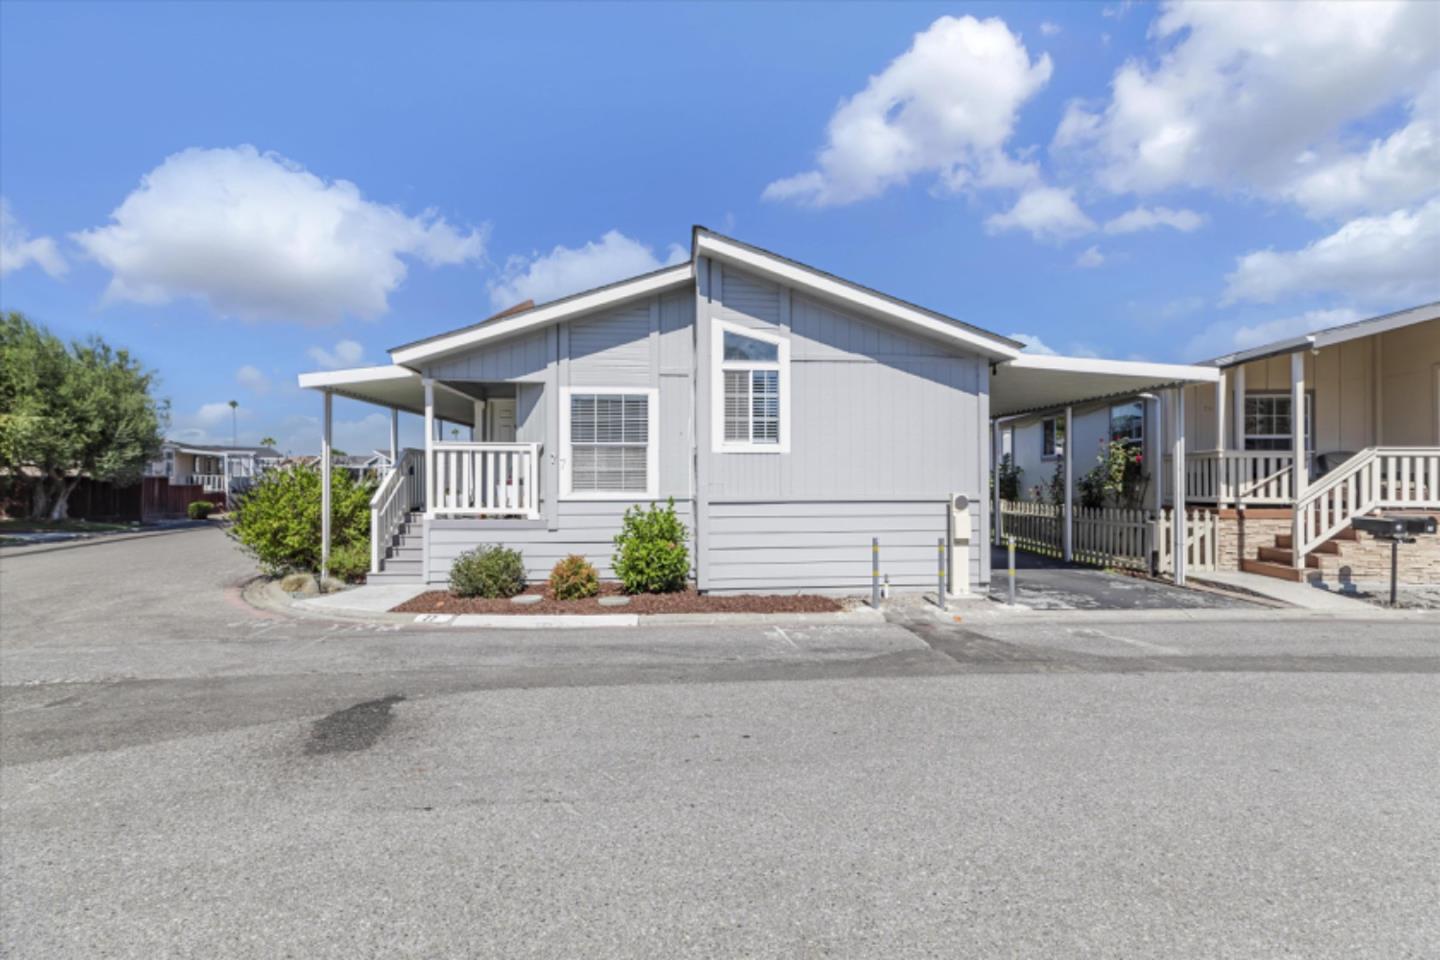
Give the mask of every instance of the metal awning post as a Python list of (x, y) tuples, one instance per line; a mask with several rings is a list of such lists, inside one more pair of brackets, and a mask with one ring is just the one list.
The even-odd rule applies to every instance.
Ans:
[(392, 470), (398, 465), (399, 459), (399, 409), (392, 406), (391, 411), (389, 441), (389, 448)]
[(1185, 436), (1184, 387), (1177, 387), (1172, 392), (1174, 399), (1174, 425), (1173, 452), (1174, 484), (1172, 518), (1173, 575), (1175, 584), (1180, 587), (1185, 584), (1187, 544)]
[(1065, 409), (1065, 433), (1063, 451), (1064, 491), (1062, 545), (1064, 562), (1071, 562), (1073, 555), (1073, 501), (1074, 497), (1073, 484), (1074, 477), (1073, 456), (1073, 407), (1068, 405)]
[(321, 447), (321, 556), (320, 573), (322, 588), (325, 579), (328, 575), (331, 550), (332, 476), (332, 422), (333, 394), (326, 389), (323, 393), (322, 442)]

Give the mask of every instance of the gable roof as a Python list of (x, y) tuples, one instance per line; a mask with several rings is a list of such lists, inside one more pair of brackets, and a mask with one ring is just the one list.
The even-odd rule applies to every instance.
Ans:
[(1024, 345), (1016, 341), (771, 252), (697, 225), (693, 229), (692, 244), (693, 256), (706, 255), (747, 268), (801, 289), (815, 296), (899, 325), (915, 328), (930, 335), (954, 341), (995, 360), (1008, 360), (1019, 356)]
[(1221, 356), (1203, 363), (1225, 368), (1272, 356), (1308, 349), (1317, 349), (1440, 318), (1440, 300), (1396, 312), (1317, 330), (1301, 335), (1270, 342), (1250, 349)]
[(875, 290), (697, 225), (692, 230), (692, 260), (538, 305), (518, 305), (475, 324), (400, 345), (389, 351), (393, 364), (412, 367), (489, 342), (562, 321), (570, 317), (694, 282), (696, 260), (703, 255), (730, 262), (850, 309), (956, 343), (997, 361), (1019, 357), (1023, 344), (959, 320)]

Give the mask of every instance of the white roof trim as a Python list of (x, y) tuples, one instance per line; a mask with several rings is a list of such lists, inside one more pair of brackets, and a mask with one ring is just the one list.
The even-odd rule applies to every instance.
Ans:
[(1440, 319), (1440, 301), (1377, 317), (1314, 331), (1308, 334), (1279, 340), (1216, 358), (1209, 362), (1219, 367), (1231, 367), (1259, 359), (1303, 350), (1318, 349), (1433, 320)]
[(728, 241), (712, 234), (700, 233), (696, 239), (697, 253), (709, 255), (763, 272), (787, 282), (867, 311), (909, 324), (939, 337), (959, 342), (971, 349), (995, 359), (1008, 359), (1020, 356), (1020, 351), (1003, 341), (941, 319), (917, 308), (906, 306), (888, 298), (772, 255)]
[(420, 378), (415, 371), (395, 365), (386, 365), (326, 371), (303, 373), (298, 376), (299, 387), (309, 389), (333, 388), (379, 381)]
[(1010, 367), (1045, 371), (1122, 376), (1153, 379), (1157, 382), (1179, 382), (1214, 383), (1220, 381), (1220, 370), (1215, 366), (1159, 363), (1143, 361), (1126, 361), (1053, 355), (1022, 355), (1007, 363)]
[(693, 276), (693, 266), (689, 262), (538, 307), (523, 313), (493, 321), (390, 351), (391, 359), (397, 364), (409, 365), (428, 361), (487, 342), (559, 321), (570, 316), (604, 308), (624, 301), (656, 292), (690, 281)]

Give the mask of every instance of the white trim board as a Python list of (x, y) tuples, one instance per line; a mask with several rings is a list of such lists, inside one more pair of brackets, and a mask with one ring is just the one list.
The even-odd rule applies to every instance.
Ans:
[[(711, 319), (711, 430), (712, 452), (722, 454), (785, 454), (790, 452), (790, 400), (791, 388), (790, 365), (790, 339), (785, 336), (718, 319)], [(778, 347), (778, 360), (775, 364), (736, 362), (736, 366), (752, 369), (777, 369), (779, 374), (779, 442), (771, 444), (751, 442), (725, 441), (724, 382), (723, 336), (727, 332), (772, 344)]]
[(919, 308), (907, 305), (818, 271), (712, 234), (701, 232), (696, 234), (695, 255), (709, 256), (750, 269), (788, 284), (877, 317), (918, 329), (932, 336), (951, 341), (992, 359), (1010, 359), (1020, 356), (1020, 350), (1003, 338), (970, 329), (955, 322), (950, 322)]
[[(560, 435), (558, 439), (560, 480), (559, 499), (563, 501), (653, 501), (658, 499), (659, 477), (658, 388), (567, 386), (559, 390)], [(572, 466), (570, 416), (572, 394), (589, 395), (643, 395), (647, 397), (646, 477), (647, 486), (645, 491), (572, 491)]]
[(396, 348), (389, 352), (394, 363), (409, 366), (433, 361), (480, 344), (510, 336), (581, 314), (605, 308), (691, 282), (693, 275), (693, 265), (689, 262), (535, 308), (529, 311), (436, 337), (429, 340)]

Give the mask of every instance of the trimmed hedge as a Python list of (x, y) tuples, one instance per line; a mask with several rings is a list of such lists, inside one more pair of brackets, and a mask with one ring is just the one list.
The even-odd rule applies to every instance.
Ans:
[(663, 593), (683, 590), (687, 584), (690, 565), (686, 544), (687, 530), (676, 514), (672, 497), (663, 508), (652, 503), (648, 509), (636, 506), (626, 511), (621, 532), (614, 537), (616, 551), (613, 557), (614, 568), (627, 593)]
[(550, 573), (548, 584), (552, 595), (559, 600), (582, 599), (595, 596), (599, 591), (599, 578), (595, 569), (583, 556), (572, 554), (557, 562)]
[(525, 588), (525, 575), (523, 561), (520, 552), (498, 545), (473, 549), (460, 554), (453, 563), (449, 583), (451, 592), (460, 597), (480, 597), (489, 599), (508, 598), (518, 594)]

